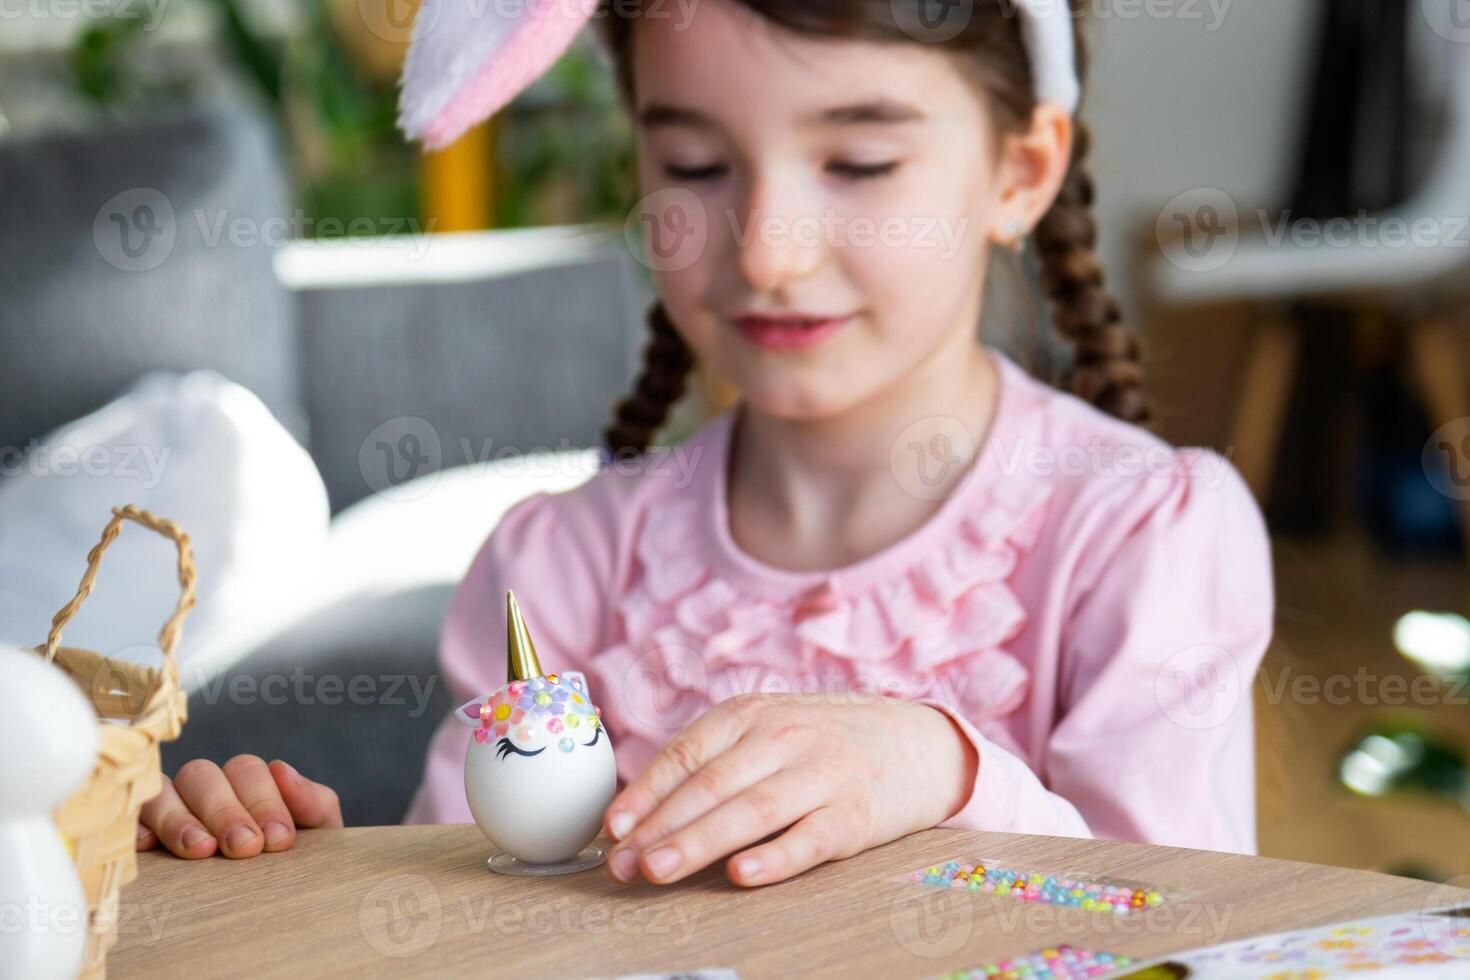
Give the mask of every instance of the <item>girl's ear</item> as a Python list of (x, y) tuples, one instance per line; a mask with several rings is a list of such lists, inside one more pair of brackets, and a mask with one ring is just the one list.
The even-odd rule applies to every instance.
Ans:
[(480, 710), (489, 700), (489, 696), (483, 696), (465, 703), (454, 711), (454, 716), (469, 727), (477, 727), (481, 724)]
[(417, 13), (403, 76), (398, 123), (409, 138), (421, 140), (428, 150), (446, 146), (476, 124), (490, 117), (546, 72), (565, 51), (596, 10), (598, 0), (520, 0), (514, 3), (486, 2), (482, 0), (424, 0)]

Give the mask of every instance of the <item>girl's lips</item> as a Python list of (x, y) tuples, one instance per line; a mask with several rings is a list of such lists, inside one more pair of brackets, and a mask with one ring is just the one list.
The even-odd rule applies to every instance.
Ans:
[(746, 316), (737, 318), (734, 323), (744, 336), (758, 346), (773, 350), (791, 350), (807, 348), (820, 343), (840, 330), (854, 319), (852, 315), (824, 318)]

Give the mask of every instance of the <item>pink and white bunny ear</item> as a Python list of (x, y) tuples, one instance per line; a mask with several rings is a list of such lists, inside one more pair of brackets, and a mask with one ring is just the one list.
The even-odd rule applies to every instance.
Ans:
[(477, 728), (481, 723), (480, 708), (489, 702), (489, 696), (483, 696), (467, 702), (455, 709), (454, 716), (466, 725)]
[(424, 0), (417, 14), (403, 75), (398, 123), (408, 137), (422, 141), (430, 150), (447, 146), (474, 125), (492, 116), (545, 73), (564, 53), (595, 12), (599, 0)]

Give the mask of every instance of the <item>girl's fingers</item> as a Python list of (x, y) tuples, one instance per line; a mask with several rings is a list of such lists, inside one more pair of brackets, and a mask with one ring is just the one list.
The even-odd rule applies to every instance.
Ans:
[(852, 821), (834, 806), (824, 806), (807, 814), (779, 838), (736, 854), (727, 863), (727, 872), (734, 883), (743, 886), (766, 885), (784, 880), (827, 861), (849, 856), (860, 851), (864, 845)]
[(269, 770), (297, 827), (306, 829), (319, 828), (339, 828), (344, 826), (338, 794), (329, 787), (305, 778), (295, 768), (281, 760), (274, 760), (270, 765)]
[(730, 853), (791, 825), (825, 803), (825, 791), (808, 770), (784, 770), (751, 787), (668, 837), (655, 842), (640, 854), (639, 866), (645, 878), (656, 883), (674, 882), (703, 868)]
[(222, 854), (232, 858), (252, 857), (260, 853), (265, 843), (263, 834), (251, 815), (242, 804), (229, 780), (219, 766), (208, 760), (196, 758), (180, 768), (174, 780), (179, 795), (187, 807), (201, 819), (210, 832), (220, 842)]
[(756, 739), (745, 738), (708, 763), (678, 786), (613, 849), (613, 856), (626, 850), (631, 856), (620, 860), (613, 858), (615, 865), (630, 868), (637, 853), (649, 845), (668, 837), (781, 769), (781, 760), (771, 746)]
[(279, 851), (290, 847), (295, 837), (295, 826), (282, 795), (265, 762), (258, 756), (245, 754), (232, 757), (222, 768), (232, 787), (235, 794), (262, 832), (266, 851)]
[(623, 840), (676, 789), (713, 759), (738, 741), (758, 703), (755, 699), (739, 697), (721, 703), (703, 715), (671, 740), (655, 757), (645, 770), (615, 797), (607, 809), (606, 824), (609, 835), (616, 840)]
[(199, 819), (182, 800), (172, 780), (164, 774), (160, 793), (141, 807), (140, 823), (152, 833), (166, 848), (179, 857), (193, 859), (210, 857), (216, 852), (217, 842)]
[(136, 851), (148, 851), (159, 845), (159, 841), (157, 835), (142, 822), (141, 817), (137, 827), (135, 847)]

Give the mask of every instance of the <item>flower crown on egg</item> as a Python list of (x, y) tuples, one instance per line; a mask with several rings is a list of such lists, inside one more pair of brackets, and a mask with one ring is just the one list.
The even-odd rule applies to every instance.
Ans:
[(489, 695), (471, 700), (456, 709), (455, 716), (474, 729), (472, 736), (482, 745), (492, 739), (507, 739), (511, 743), (508, 750), (535, 755), (554, 742), (562, 752), (570, 752), (579, 744), (590, 745), (603, 736), (599, 710), (590, 702), (585, 675), (576, 671), (542, 675), (534, 644), (512, 593), (507, 593), (508, 684)]

